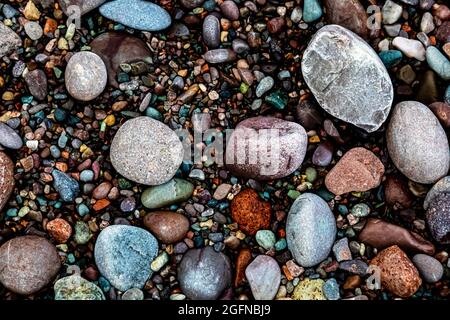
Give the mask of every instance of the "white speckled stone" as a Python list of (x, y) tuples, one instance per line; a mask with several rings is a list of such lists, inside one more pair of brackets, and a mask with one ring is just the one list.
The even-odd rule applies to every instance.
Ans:
[(260, 255), (253, 260), (247, 267), (245, 271), (245, 274), (250, 286), (253, 296), (257, 300), (271, 300), (275, 297), (280, 285), (281, 277), (281, 270), (276, 260), (269, 256), (265, 255)]

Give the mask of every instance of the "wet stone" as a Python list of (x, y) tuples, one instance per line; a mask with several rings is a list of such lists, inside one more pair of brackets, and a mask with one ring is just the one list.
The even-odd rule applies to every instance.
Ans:
[(175, 243), (182, 240), (188, 231), (190, 226), (189, 221), (185, 216), (175, 212), (165, 211), (157, 211), (148, 214), (144, 218), (143, 222), (146, 228), (160, 240), (161, 242), (166, 244)]
[(6, 124), (2, 122), (0, 122), (0, 146), (2, 146), (9, 149), (20, 149), (23, 145), (22, 139), (21, 138), (11, 127)]

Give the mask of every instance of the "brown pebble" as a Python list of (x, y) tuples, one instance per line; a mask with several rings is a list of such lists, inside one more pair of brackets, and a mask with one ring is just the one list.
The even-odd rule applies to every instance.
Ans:
[(241, 230), (249, 235), (255, 235), (258, 230), (263, 229), (268, 229), (270, 225), (271, 211), (270, 203), (265, 201), (260, 198), (257, 192), (252, 189), (247, 189), (242, 191), (236, 196), (234, 198), (231, 203), (231, 211), (233, 220), (237, 222)]
[(146, 228), (151, 232), (162, 242), (166, 244), (174, 243), (182, 240), (185, 236), (189, 229), (189, 220), (183, 215), (175, 212), (167, 211), (156, 211), (146, 215), (143, 222)]
[(0, 151), (0, 212), (6, 204), (14, 188), (15, 183), (14, 180), (14, 165), (10, 158), (4, 153)]
[(343, 289), (346, 290), (353, 290), (359, 287), (361, 283), (361, 277), (358, 275), (352, 275), (348, 276), (343, 286)]
[(267, 24), (268, 31), (273, 34), (281, 32), (284, 26), (285, 26), (285, 22), (284, 18), (280, 17), (276, 17), (271, 19), (270, 19)]
[(245, 277), (245, 270), (246, 268), (249, 264), (252, 258), (251, 250), (246, 248), (240, 251), (236, 261), (236, 274), (235, 278), (234, 285), (236, 288), (240, 286), (244, 281)]
[(381, 270), (381, 283), (387, 290), (396, 295), (403, 298), (407, 298), (413, 295), (419, 288), (422, 282), (418, 271), (405, 253), (396, 245), (395, 245), (381, 251), (371, 262), (371, 265), (378, 266)]
[(107, 197), (112, 188), (112, 184), (109, 182), (103, 182), (94, 189), (92, 194), (93, 198), (98, 200), (103, 199)]
[(47, 223), (46, 227), (51, 237), (55, 239), (58, 243), (66, 243), (70, 237), (72, 233), (72, 228), (69, 223), (65, 220), (60, 218), (57, 218)]
[(408, 188), (406, 181), (398, 176), (391, 175), (386, 178), (386, 180), (384, 183), (385, 200), (387, 204), (391, 206), (398, 205), (404, 208), (410, 208), (414, 199)]
[(431, 110), (439, 120), (443, 127), (448, 128), (450, 127), (450, 107), (447, 103), (441, 102), (435, 102), (428, 106)]

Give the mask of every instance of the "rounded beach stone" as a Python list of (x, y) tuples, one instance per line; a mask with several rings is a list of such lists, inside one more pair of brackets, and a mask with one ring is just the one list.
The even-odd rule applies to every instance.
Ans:
[(0, 146), (11, 149), (16, 149), (14, 150), (20, 149), (23, 145), (23, 143), (21, 137), (17, 134), (15, 130), (10, 127), (6, 124), (2, 122), (0, 122)]
[(49, 234), (59, 243), (66, 243), (70, 237), (72, 233), (72, 228), (70, 224), (65, 220), (60, 218), (55, 218), (57, 219), (52, 220), (47, 223), (46, 228)]
[(148, 117), (142, 116), (126, 121), (117, 132), (112, 142), (110, 150), (111, 163), (118, 172), (126, 178), (139, 183), (149, 185), (160, 185), (170, 180), (175, 174), (182, 162), (184, 154), (183, 146), (176, 133), (163, 123)]
[(202, 31), (203, 39), (206, 44), (210, 49), (214, 49), (220, 46), (220, 24), (219, 20), (216, 16), (212, 15), (209, 15), (204, 19), (203, 24)]
[(271, 211), (270, 203), (260, 198), (257, 192), (252, 189), (245, 189), (233, 198), (231, 205), (231, 212), (233, 220), (237, 222), (242, 231), (249, 235), (255, 235), (259, 229), (268, 229), (270, 225)]
[(91, 101), (101, 94), (105, 88), (107, 81), (107, 72), (105, 64), (99, 56), (92, 52), (86, 51), (82, 51), (74, 54), (70, 59), (67, 65), (65, 73), (65, 81), (66, 87), (71, 96), (80, 101)]
[(323, 199), (316, 195), (311, 193), (306, 193), (299, 196), (292, 205), (287, 218), (286, 227), (286, 234), (287, 246), (295, 259), (302, 267), (310, 267), (316, 265), (326, 259), (330, 252), (335, 240), (337, 227), (334, 216), (327, 204)]
[(48, 90), (47, 85), (48, 85), (47, 81), (47, 77), (44, 71), (43, 71), (39, 69), (35, 69), (24, 76), (24, 79), (27, 85), (30, 92), (33, 96), (35, 98), (38, 100), (44, 100), (47, 96)]
[(151, 275), (150, 265), (158, 253), (158, 242), (149, 232), (141, 228), (125, 225), (111, 225), (101, 231), (96, 241), (94, 251), (95, 261), (100, 272), (114, 287), (121, 291), (125, 291), (133, 287), (142, 288), (147, 280)]
[(328, 25), (317, 31), (304, 53), (301, 68), (305, 81), (313, 94), (323, 109), (338, 119), (348, 122), (369, 132), (376, 131), (384, 122), (389, 114), (393, 98), (393, 86), (389, 75), (384, 65), (374, 50), (362, 39), (354, 33), (338, 25)]
[(442, 192), (435, 196), (430, 202), (428, 206), (428, 210), (426, 212), (426, 220), (432, 236), (438, 242), (442, 244), (450, 244), (450, 193), (446, 192)]
[(142, 194), (141, 199), (142, 204), (147, 208), (152, 209), (160, 208), (166, 206), (176, 203), (184, 201), (190, 198), (192, 194), (194, 189), (194, 185), (188, 181), (182, 179), (174, 178), (168, 182), (161, 185), (150, 187), (145, 190)]
[(355, 191), (360, 192), (367, 191), (377, 187), (380, 185), (384, 172), (384, 166), (380, 160), (370, 151), (364, 148), (358, 147), (352, 149), (345, 153), (335, 166), (330, 170), (325, 179), (325, 184), (328, 190), (337, 195)]
[(14, 165), (10, 158), (3, 152), (0, 151), (0, 212), (8, 201), (14, 189), (15, 182), (14, 177)]
[(296, 123), (272, 117), (266, 117), (260, 116), (247, 119), (239, 123), (231, 135), (226, 148), (226, 164), (228, 169), (234, 174), (240, 177), (256, 179), (257, 180), (270, 180), (282, 178), (291, 174), (300, 167), (304, 159), (307, 148), (307, 136), (303, 127)]
[(201, 249), (191, 249), (185, 254), (178, 268), (178, 279), (183, 292), (190, 300), (214, 300), (218, 298), (226, 288), (231, 287), (231, 265), (228, 257), (222, 253), (215, 252), (213, 248), (209, 246)]
[(183, 215), (175, 212), (167, 211), (158, 211), (147, 214), (144, 218), (143, 222), (146, 228), (153, 234), (163, 243), (168, 244), (177, 242), (183, 240), (183, 239), (190, 227), (189, 220)]
[(426, 210), (428, 209), (431, 202), (436, 196), (442, 193), (450, 193), (450, 176), (446, 176), (441, 179), (433, 185), (433, 186), (428, 192), (426, 196), (423, 204), (423, 208)]
[[(79, 12), (74, 10), (79, 10), (80, 15), (82, 15), (96, 8), (105, 2), (107, 0), (59, 0), (59, 2), (64, 13), (68, 16), (70, 16)], [(71, 6), (76, 6), (75, 8)]]
[(54, 285), (55, 296), (54, 299), (57, 300), (70, 300), (68, 301), (77, 300), (106, 300), (102, 291), (98, 286), (91, 282), (83, 278), (78, 275), (72, 275), (59, 279)]
[(450, 161), (450, 154), (448, 141), (444, 130), (438, 120), (430, 109), (421, 103), (414, 101), (406, 101), (398, 104), (394, 107), (387, 130), (387, 147), (390, 157), (395, 165), (405, 176), (414, 181), (419, 183), (428, 184), (434, 183), (448, 173)]
[(58, 253), (54, 245), (44, 238), (32, 235), (27, 235), (14, 238), (3, 244), (0, 248), (0, 281), (3, 286), (12, 291), (18, 294), (27, 295), (37, 292), (43, 288), (53, 280), (59, 271), (61, 265)]
[(444, 269), (441, 263), (436, 259), (428, 255), (424, 254), (417, 254), (413, 257), (412, 261), (419, 271), (419, 272), (424, 280), (429, 283), (434, 283), (440, 280), (444, 273)]
[(248, 265), (245, 271), (245, 274), (250, 286), (253, 296), (257, 300), (271, 300), (275, 297), (280, 285), (281, 277), (281, 270), (276, 260), (270, 256), (264, 255), (259, 255)]
[(346, 28), (355, 33), (365, 39), (368, 38), (369, 30), (367, 26), (368, 21), (368, 17), (365, 9), (359, 1), (360, 0), (342, 0), (338, 1), (334, 0), (325, 0), (324, 4), (326, 11), (326, 18), (330, 24), (336, 24)]

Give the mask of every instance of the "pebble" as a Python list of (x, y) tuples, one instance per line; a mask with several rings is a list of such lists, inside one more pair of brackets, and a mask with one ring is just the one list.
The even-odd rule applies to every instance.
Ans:
[(16, 149), (14, 150), (20, 149), (23, 145), (22, 139), (21, 138), (11, 127), (6, 124), (2, 122), (0, 122), (0, 146), (2, 146), (9, 149)]
[(348, 238), (343, 238), (335, 242), (332, 249), (337, 261), (339, 262), (352, 259), (352, 255), (349, 247)]
[(52, 237), (54, 239), (59, 243), (66, 243), (72, 234), (72, 228), (70, 224), (65, 220), (61, 218), (57, 218), (53, 220), (52, 220), (47, 223), (46, 228), (49, 233)]
[(337, 25), (329, 25), (320, 29), (313, 37), (304, 53), (302, 61), (302, 73), (309, 88), (323, 109), (338, 119), (348, 122), (369, 132), (375, 131), (381, 126), (388, 116), (393, 99), (393, 87), (388, 72), (378, 56), (369, 45), (350, 31)]
[(301, 7), (296, 7), (292, 10), (290, 18), (291, 19), (293, 23), (299, 23), (301, 20), (303, 16), (303, 11)]
[(36, 40), (40, 39), (43, 35), (43, 30), (39, 23), (33, 21), (29, 21), (24, 25), (24, 29), (26, 33), (31, 40)]
[(60, 195), (61, 200), (68, 202), (73, 202), (78, 195), (80, 191), (78, 182), (76, 180), (60, 170), (55, 169), (51, 172), (54, 180), (53, 185), (55, 189)]
[(89, 241), (92, 237), (89, 227), (87, 223), (82, 221), (77, 221), (75, 224), (75, 228), (74, 239), (77, 244), (82, 245), (83, 245), (89, 242)]
[(392, 42), (392, 46), (396, 48), (402, 52), (403, 54), (409, 58), (414, 58), (420, 61), (425, 61), (426, 59), (426, 52), (424, 47), (420, 41), (401, 37), (396, 37)]
[(329, 191), (337, 195), (341, 195), (350, 192), (364, 192), (375, 188), (380, 185), (384, 172), (384, 167), (381, 161), (370, 151), (364, 148), (358, 147), (350, 150), (346, 153), (330, 171), (325, 178), (325, 185)]
[(444, 273), (444, 269), (441, 263), (436, 259), (428, 255), (422, 254), (416, 254), (412, 259), (412, 261), (418, 270), (424, 280), (429, 283), (434, 283), (442, 279)]
[(442, 244), (450, 244), (450, 193), (446, 192), (442, 192), (433, 197), (429, 203), (428, 208), (426, 212), (426, 220), (431, 234), (434, 239), (438, 242)]
[(259, 197), (258, 193), (252, 189), (245, 189), (235, 196), (231, 202), (231, 214), (234, 221), (238, 223), (240, 229), (248, 235), (255, 235), (259, 229), (268, 229), (270, 225), (271, 211), (271, 207), (270, 203), (265, 201)]
[(220, 24), (219, 20), (216, 16), (212, 15), (208, 15), (204, 20), (203, 22), (202, 33), (203, 39), (208, 48), (213, 49), (218, 48), (220, 45)]
[(47, 79), (45, 72), (39, 69), (36, 69), (27, 73), (24, 77), (24, 79), (30, 92), (33, 96), (35, 98), (40, 101), (44, 100), (47, 96), (48, 92), (48, 87), (47, 89), (48, 84)]
[(204, 2), (204, 0), (182, 0), (180, 1), (183, 6), (188, 9), (194, 9), (201, 6)]
[(64, 1), (59, 1), (61, 8), (66, 15), (69, 16), (73, 13), (73, 9), (69, 7), (74, 6), (74, 5), (78, 7), (80, 11), (80, 15), (83, 15), (93, 10), (103, 4), (106, 0), (82, 0), (84, 1), (76, 0), (62, 0)]
[(128, 179), (146, 185), (160, 185), (169, 181), (175, 174), (182, 162), (184, 154), (183, 146), (176, 133), (163, 123), (148, 117), (142, 116), (126, 121), (117, 132), (111, 144), (110, 155), (112, 164), (119, 173)]
[(276, 240), (275, 234), (270, 230), (258, 230), (255, 236), (256, 241), (260, 246), (266, 250), (269, 250), (275, 246)]
[(450, 193), (450, 176), (446, 176), (436, 182), (428, 192), (423, 203), (423, 208), (427, 211), (430, 205), (430, 204), (435, 197), (443, 193)]
[(322, 288), (323, 293), (327, 300), (339, 300), (340, 298), (339, 285), (336, 280), (337, 279), (331, 278), (327, 280), (326, 280)]
[(369, 218), (359, 235), (359, 241), (381, 250), (394, 245), (398, 245), (403, 250), (407, 252), (417, 253), (418, 252), (429, 254), (434, 254), (435, 248), (433, 244), (416, 233), (401, 227), (379, 219)]
[(235, 2), (231, 0), (226, 0), (219, 4), (220, 9), (225, 17), (231, 20), (238, 20), (240, 15), (238, 6), (237, 6)]
[(6, 26), (1, 22), (0, 23), (0, 59), (4, 56), (8, 55), (19, 48), (22, 44), (22, 40), (21, 39), (13, 30)]
[(393, 24), (398, 21), (402, 14), (403, 10), (402, 6), (390, 0), (387, 0), (384, 5), (382, 9), (382, 13), (383, 21), (384, 24)]
[(362, 277), (366, 275), (368, 267), (367, 263), (366, 263), (360, 259), (354, 259), (352, 260), (346, 260), (339, 263), (339, 269), (348, 272), (352, 274), (358, 275)]
[(314, 152), (312, 158), (312, 163), (317, 166), (325, 167), (329, 165), (331, 162), (333, 158), (333, 146), (330, 142), (326, 141), (325, 141), (318, 146)]
[(21, 295), (29, 295), (37, 292), (46, 286), (55, 278), (59, 271), (61, 265), (58, 253), (54, 245), (44, 238), (32, 235), (15, 237), (3, 244), (0, 248), (0, 283), (9, 290)]
[(274, 83), (274, 79), (270, 76), (266, 76), (268, 77), (265, 77), (259, 82), (257, 88), (256, 86), (256, 91), (255, 93), (257, 97), (261, 97), (273, 87), (275, 82)]
[(123, 293), (123, 294), (121, 298), (126, 301), (137, 301), (144, 300), (144, 295), (143, 291), (137, 288), (132, 288)]
[(225, 184), (220, 184), (215, 191), (213, 195), (213, 198), (220, 201), (225, 199), (232, 189), (232, 185), (223, 183)]
[(428, 12), (425, 12), (422, 17), (421, 23), (420, 27), (421, 31), (427, 34), (431, 32), (435, 29), (435, 27), (432, 14)]
[(386, 68), (390, 69), (391, 68), (399, 64), (402, 60), (403, 56), (401, 51), (397, 50), (387, 50), (379, 53), (379, 56)]
[(321, 18), (323, 13), (323, 11), (321, 5), (318, 0), (304, 0), (303, 7), (303, 18), (304, 22), (309, 23), (313, 22)]
[(351, 212), (353, 216), (359, 218), (368, 216), (370, 213), (370, 208), (367, 204), (363, 203), (358, 203), (352, 207)]
[(214, 49), (206, 52), (203, 56), (205, 60), (209, 63), (213, 64), (217, 64), (234, 61), (237, 57), (236, 53), (233, 50), (229, 49)]
[[(304, 128), (296, 123), (272, 117), (258, 116), (260, 117), (249, 118), (239, 123), (231, 135), (228, 143), (226, 147), (226, 160), (227, 168), (236, 176), (258, 180), (270, 180), (282, 178), (291, 174), (300, 167), (306, 154), (307, 144), (307, 136)], [(273, 129), (270, 133), (267, 129)], [(271, 152), (268, 152), (269, 145)]]
[(67, 300), (71, 301), (76, 300), (105, 300), (105, 297), (102, 291), (98, 286), (76, 274), (59, 279), (54, 285), (55, 296), (54, 299), (57, 300)]
[(399, 206), (404, 208), (408, 208), (412, 206), (412, 203), (414, 199), (413, 196), (409, 190), (406, 181), (398, 176), (390, 175), (386, 177), (384, 184), (384, 192), (386, 204), (390, 206)]
[(381, 269), (381, 284), (390, 292), (402, 298), (407, 298), (413, 295), (419, 288), (422, 282), (419, 273), (411, 261), (403, 251), (398, 246), (394, 245), (381, 251), (374, 259), (372, 259), (370, 264), (377, 266)]
[(446, 43), (450, 42), (450, 21), (444, 21), (439, 27), (437, 30), (436, 34), (436, 38), (442, 43)]
[[(125, 33), (111, 32), (105, 32), (96, 37), (90, 44), (93, 52), (100, 56), (107, 69), (108, 77), (108, 83), (112, 86), (118, 88), (119, 84), (117, 81), (117, 72), (118, 74), (120, 64), (128, 64), (132, 62), (144, 60), (147, 57), (151, 56), (151, 54), (145, 43), (140, 39)], [(110, 50), (111, 46), (115, 48), (115, 50)]]
[(330, 252), (334, 242), (336, 234), (336, 224), (334, 216), (327, 204), (323, 199), (316, 195), (311, 193), (306, 193), (299, 196), (292, 205), (287, 218), (286, 227), (286, 236), (288, 248), (297, 262), (304, 267), (310, 267), (316, 265), (324, 260)]
[(432, 46), (431, 46), (427, 48), (426, 55), (427, 62), (431, 69), (433, 69), (443, 80), (448, 81), (450, 80), (450, 60), (445, 57), (436, 47)]
[(359, 35), (364, 39), (368, 39), (369, 30), (367, 26), (368, 18), (365, 8), (362, 5), (359, 0), (342, 0), (338, 1), (332, 0), (325, 0), (324, 4), (326, 11), (326, 15), (327, 21), (331, 24), (336, 24), (341, 26)]
[(324, 293), (323, 288), (325, 281), (321, 279), (312, 279), (306, 278), (303, 280), (301, 280), (295, 288), (292, 294), (292, 299), (297, 300), (326, 300)]
[(276, 260), (266, 255), (259, 255), (249, 264), (245, 270), (245, 275), (249, 283), (253, 296), (255, 300), (272, 300), (277, 295), (281, 280), (281, 271)]
[(215, 252), (213, 248), (209, 246), (201, 249), (192, 249), (185, 253), (178, 267), (178, 279), (183, 293), (191, 300), (217, 300), (224, 290), (231, 286), (231, 265), (228, 257), (222, 253)]
[(416, 182), (426, 184), (434, 183), (442, 177), (446, 175), (449, 169), (449, 161), (450, 161), (448, 140), (443, 129), (438, 120), (430, 109), (421, 103), (413, 101), (405, 101), (396, 105), (391, 115), (386, 134), (387, 138), (387, 147), (390, 157), (397, 168), (408, 178)]
[(176, 242), (183, 240), (190, 227), (189, 220), (183, 215), (175, 212), (167, 211), (157, 211), (148, 214), (144, 217), (143, 222), (146, 228), (159, 240), (165, 244), (177, 243)]
[(106, 198), (111, 190), (113, 186), (112, 185), (110, 182), (103, 182), (100, 184), (93, 190), (92, 195), (94, 199), (98, 200)]
[(66, 87), (70, 95), (76, 99), (82, 101), (91, 101), (100, 95), (106, 87), (107, 79), (107, 72), (105, 64), (99, 56), (92, 52), (86, 51), (82, 51), (74, 54), (70, 59), (67, 65), (65, 73), (65, 81)]
[(171, 22), (170, 14), (163, 8), (151, 2), (139, 0), (116, 0), (114, 1), (108, 2), (102, 5), (99, 10), (101, 15), (109, 19), (120, 23), (131, 28), (147, 31), (159, 31), (165, 29), (170, 26)]
[(159, 208), (171, 205), (175, 203), (181, 202), (186, 200), (190, 198), (194, 190), (194, 186), (189, 182), (185, 180), (175, 178), (164, 184), (147, 188), (142, 194), (141, 199), (142, 203), (146, 208), (153, 209)]
[(240, 39), (234, 39), (232, 42), (232, 49), (235, 53), (240, 54), (241, 54), (249, 50), (250, 48), (249, 46), (244, 40)]
[(5, 153), (0, 151), (0, 212), (7, 203), (14, 189), (15, 182), (14, 179), (14, 164), (11, 160)]
[(41, 14), (32, 0), (28, 1), (23, 11), (23, 15), (24, 15), (26, 19), (31, 20), (39, 20)]
[(101, 274), (116, 288), (121, 291), (125, 291), (131, 288), (142, 288), (151, 274), (149, 266), (158, 253), (158, 242), (150, 233), (143, 229), (137, 227), (124, 225), (111, 225), (101, 231), (96, 241), (94, 251), (96, 264)]

